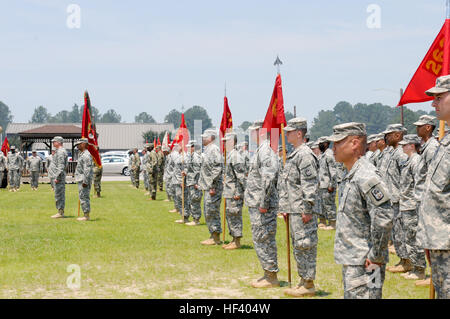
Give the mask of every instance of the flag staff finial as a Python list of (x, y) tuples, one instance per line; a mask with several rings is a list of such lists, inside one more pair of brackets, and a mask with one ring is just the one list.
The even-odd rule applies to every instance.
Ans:
[(226, 97), (227, 96), (227, 92), (226, 83), (225, 81), (224, 90), (224, 96)]
[(277, 68), (277, 73), (280, 74), (280, 66), (283, 64), (278, 55), (277, 56), (277, 57), (274, 63), (274, 64)]

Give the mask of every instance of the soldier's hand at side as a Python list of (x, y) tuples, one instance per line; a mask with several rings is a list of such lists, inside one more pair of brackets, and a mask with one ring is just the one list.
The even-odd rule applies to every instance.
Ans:
[(86, 184), (82, 184), (82, 187), (85, 188), (89, 185)]
[(194, 188), (197, 189), (200, 187), (196, 184), (195, 186), (194, 184)]
[(335, 189), (334, 187), (328, 187), (328, 191), (329, 193), (333, 193)]
[(181, 176), (186, 176), (186, 174), (183, 170), (181, 174), (183, 175)]
[(312, 217), (312, 214), (302, 214), (302, 220), (304, 224), (305, 224), (311, 221)]
[(56, 185), (57, 184), (60, 182), (57, 180), (54, 181)]
[(370, 267), (372, 265), (377, 265), (381, 267), (384, 264), (372, 262), (371, 260), (367, 259), (366, 259), (365, 263), (365, 267), (366, 269)]
[(233, 199), (236, 200), (240, 200), (240, 196), (234, 196)]
[(264, 208), (259, 207), (261, 208), (259, 208), (260, 213), (264, 213), (262, 214), (267, 213), (268, 210)]
[(216, 193), (215, 189), (210, 189), (209, 194), (212, 196), (214, 196)]

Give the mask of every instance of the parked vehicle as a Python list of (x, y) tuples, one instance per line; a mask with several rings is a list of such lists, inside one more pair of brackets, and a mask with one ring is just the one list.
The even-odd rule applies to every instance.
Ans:
[(103, 174), (121, 174), (127, 176), (131, 175), (128, 169), (128, 159), (123, 157), (104, 157), (106, 158), (102, 158)]

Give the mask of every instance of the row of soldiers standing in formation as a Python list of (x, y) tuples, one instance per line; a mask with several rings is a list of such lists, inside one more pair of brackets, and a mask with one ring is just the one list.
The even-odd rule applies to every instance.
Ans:
[[(242, 209), (244, 202), (248, 205), (254, 247), (264, 272), (263, 277), (250, 283), (254, 288), (279, 287), (276, 236), (277, 214), (289, 221), (290, 233), (300, 282), (296, 287), (285, 290), (285, 294), (298, 297), (314, 295), (318, 238), (316, 229), (336, 229), (334, 252), (336, 263), (341, 264), (345, 298), (381, 298), (386, 269), (394, 273), (403, 272), (406, 279), (416, 279), (418, 285), (425, 285), (425, 252), (432, 268), (432, 280), (439, 298), (450, 298), (449, 274), (450, 265), (449, 174), (449, 133), (440, 143), (432, 134), (436, 127), (435, 117), (424, 115), (415, 123), (418, 135), (406, 135), (406, 129), (400, 124), (391, 124), (382, 133), (367, 136), (364, 123), (346, 123), (333, 127), (333, 135), (307, 144), (307, 124), (305, 119), (295, 118), (289, 121), (285, 130), (288, 143), (294, 147), (284, 165), (269, 144), (270, 135), (262, 127), (263, 121), (256, 121), (249, 129), (251, 139), (258, 145), (254, 155), (250, 158), (245, 144), (237, 145), (237, 135), (230, 131), (223, 139), (227, 153), (224, 159), (215, 143), (216, 131), (208, 128), (202, 135), (203, 153), (199, 152), (195, 141), (189, 141), (186, 155), (180, 145), (176, 145), (167, 157), (164, 178), (168, 197), (174, 201), (175, 211), (181, 213), (184, 218), (176, 222), (194, 226), (198, 225), (201, 214), (200, 203), (203, 195), (205, 220), (211, 237), (201, 243), (205, 245), (219, 245), (221, 231), (220, 207), (222, 196), (226, 202), (226, 218), (233, 241), (222, 248), (227, 249), (239, 248), (242, 235)], [(389, 260), (388, 244), (391, 240), (400, 261), (396, 266), (385, 268)], [(335, 202), (336, 190), (339, 194), (339, 208), (337, 214)], [(446, 92), (450, 92), (450, 76)]]

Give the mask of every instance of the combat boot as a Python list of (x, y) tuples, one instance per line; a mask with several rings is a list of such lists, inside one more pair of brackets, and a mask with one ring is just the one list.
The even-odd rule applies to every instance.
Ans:
[(391, 268), (390, 267), (388, 271), (394, 273), (404, 273), (409, 271), (412, 269), (412, 265), (409, 259), (402, 259), (401, 263), (397, 266)]
[(200, 225), (200, 223), (198, 219), (195, 219), (191, 222), (185, 224), (188, 226), (196, 226)]
[(169, 199), (165, 199), (162, 201), (166, 202), (170, 202), (170, 200)]
[(184, 218), (184, 221), (183, 219), (177, 220), (176, 219), (175, 223), (184, 224), (185, 224), (189, 222), (189, 218)]
[(414, 270), (409, 272), (408, 275), (402, 277), (406, 278), (404, 279), (413, 280), (424, 280), (425, 278), (425, 269), (420, 267), (414, 267)]
[(319, 218), (319, 222), (318, 227), (320, 229), (324, 229), (326, 226), (326, 219), (324, 218)]
[(210, 238), (200, 243), (203, 245), (217, 245), (221, 244), (219, 233), (215, 232), (213, 232)]
[(99, 192), (97, 192), (97, 198), (101, 198), (101, 193)]
[(327, 226), (324, 228), (322, 229), (327, 230), (335, 230), (336, 228), (336, 221), (330, 221), (329, 224), (329, 226)]
[[(168, 212), (170, 213), (175, 213), (179, 212), (175, 209), (173, 209)], [(149, 200), (151, 200), (150, 198)]]
[(230, 250), (239, 249), (241, 247), (240, 242), (240, 238), (238, 237), (234, 237), (232, 242), (227, 245), (222, 246), (222, 248), (226, 250)]
[(64, 211), (63, 209), (59, 209), (57, 214), (56, 214), (50, 217), (55, 219), (60, 218), (64, 218)]
[(152, 200), (156, 200), (156, 194), (152, 194), (152, 198), (151, 196)]
[(401, 265), (403, 265), (403, 261), (404, 263), (403, 259), (400, 259), (400, 260), (396, 265), (392, 266), (388, 266), (386, 267), (386, 271), (390, 271), (392, 269), (399, 267)]
[(149, 194), (151, 193), (147, 191), (144, 195), (147, 196), (151, 195)]
[(421, 287), (425, 287), (430, 286), (431, 282), (431, 278), (430, 277), (422, 280), (419, 280), (415, 282), (415, 285)]
[(77, 221), (88, 221), (90, 220), (89, 213), (85, 213), (83, 217), (81, 217), (77, 218)]
[(277, 278), (277, 274), (278, 273), (274, 272), (265, 271), (264, 276), (261, 278), (257, 280), (252, 282), (251, 285), (254, 288), (267, 288), (277, 287), (281, 286)]
[(285, 290), (284, 293), (289, 296), (296, 297), (314, 296), (315, 294), (315, 290), (314, 281), (312, 280), (306, 280), (302, 279), (298, 286), (294, 288), (290, 288)]

